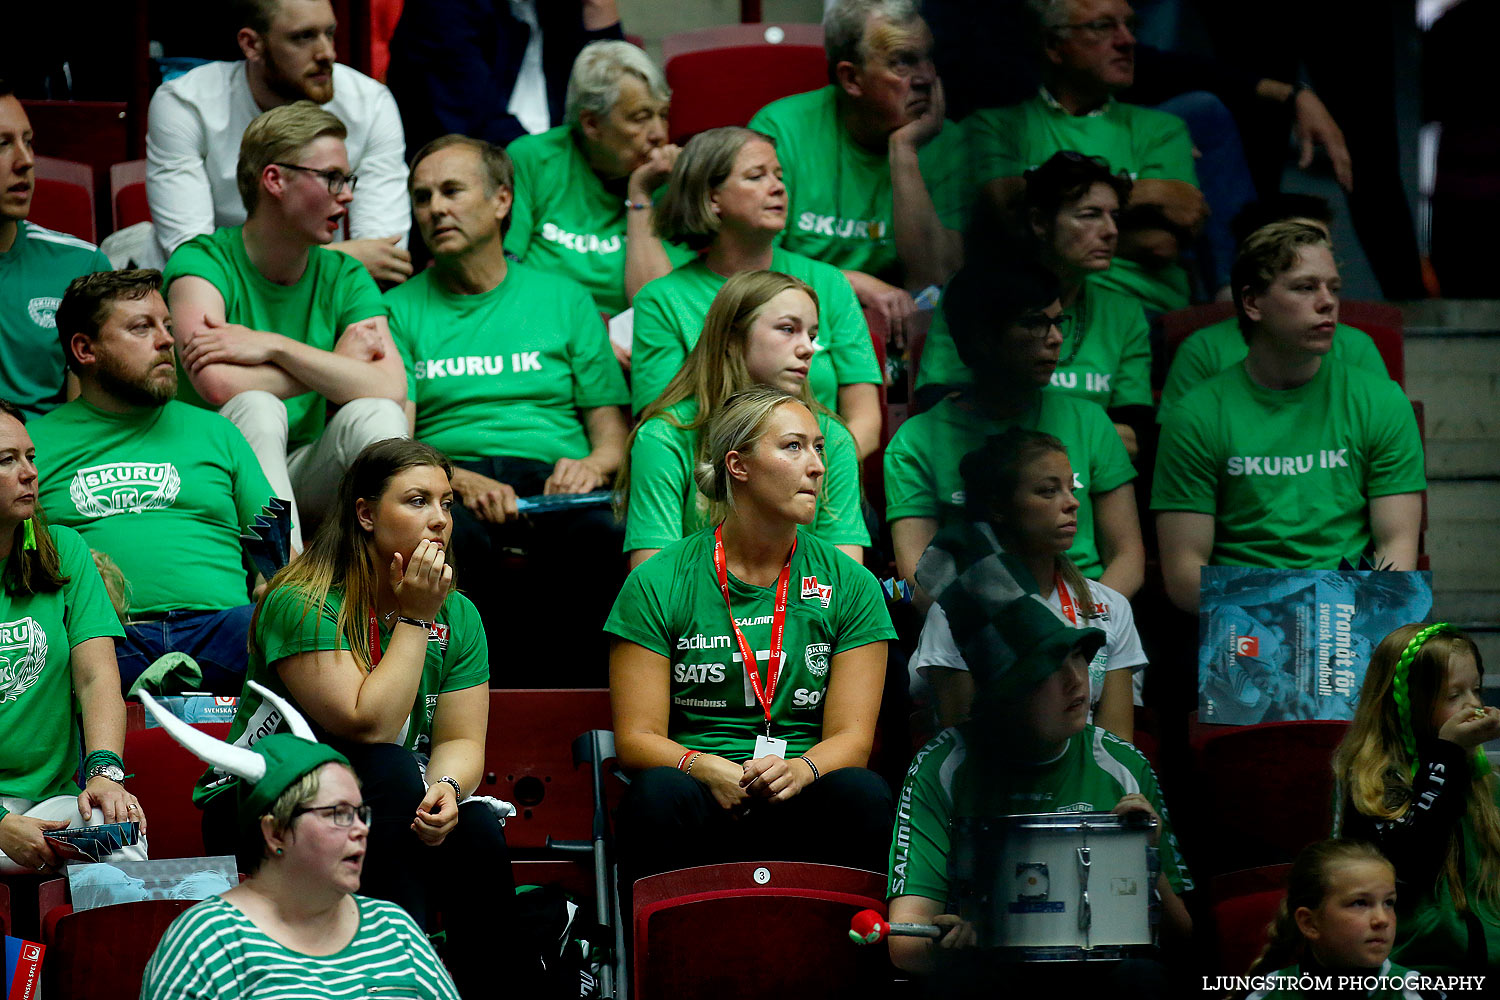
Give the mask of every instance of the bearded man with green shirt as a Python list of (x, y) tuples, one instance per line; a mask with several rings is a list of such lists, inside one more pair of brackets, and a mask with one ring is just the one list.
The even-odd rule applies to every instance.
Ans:
[[(461, 502), (455, 524), (455, 546), (469, 565), (484, 566), (504, 548), (521, 547), (533, 557), (525, 593), (487, 572), (468, 577), (472, 596), (484, 614), (529, 621), (522, 603), (537, 600), (537, 615), (546, 618), (545, 603), (567, 592), (576, 607), (602, 623), (622, 577), (619, 530), (606, 509), (552, 514), (527, 526), (517, 523), (516, 494), (584, 494), (606, 487), (622, 459), (627, 426), (620, 408), (630, 397), (592, 299), (576, 281), (505, 260), (503, 241), (512, 200), (512, 166), (506, 152), (480, 140), (451, 135), (428, 143), (413, 160), (411, 187), (416, 223), (434, 257), (434, 267), (387, 294), (394, 332), (408, 366), (410, 418), (414, 437), (444, 451), (455, 461), (453, 487)], [(489, 619), (496, 664), (516, 663), (516, 634)], [(602, 671), (603, 645), (598, 659), (588, 666)]]
[(961, 129), (945, 119), (944, 93), (931, 59), (932, 37), (913, 0), (837, 0), (824, 15), (824, 34), (831, 86), (777, 100), (759, 111), (748, 126), (776, 139), (788, 189), (787, 226), (779, 242), (784, 248), (842, 268), (863, 305), (884, 314), (898, 337), (916, 308), (911, 292), (946, 282), (962, 261), (962, 238), (971, 190)]
[(1329, 356), (1336, 329), (1340, 280), (1326, 233), (1305, 223), (1281, 222), (1260, 229), (1243, 243), (1233, 269), (1236, 306), (1249, 349), (1245, 360), (1188, 391), (1164, 417), (1153, 490), (1164, 577), (1169, 598), (1184, 611), (1198, 611), (1200, 568), (1212, 564), (1294, 569), (1333, 568), (1372, 552), (1375, 564), (1403, 571), (1416, 568), (1424, 477), (1422, 447), (1410, 404), (1397, 383)]
[(1107, 286), (1138, 298), (1149, 312), (1162, 312), (1185, 307), (1189, 301), (1188, 273), (1176, 262), (1206, 217), (1206, 204), (1198, 186), (1187, 126), (1172, 114), (1115, 101), (1113, 93), (1131, 85), (1135, 74), (1135, 38), (1130, 29), (1132, 11), (1126, 0), (1030, 0), (1041, 30), (1043, 85), (1036, 98), (1008, 107), (977, 112), (967, 121), (976, 182), (982, 185), (984, 197), (1000, 213), (1009, 215), (1024, 188), (1023, 174), (1062, 149), (1102, 157), (1112, 169), (1126, 171), (1135, 183), (1124, 216), (1119, 260), (1102, 278)]
[(887, 447), (884, 459), (887, 511), (900, 577), (911, 580), (916, 564), (942, 523), (963, 513), (964, 492), (960, 460), (1011, 425), (1047, 432), (1064, 442), (1074, 470), (1073, 489), (1079, 502), (1076, 538), (1068, 553), (1082, 573), (1130, 597), (1143, 583), (1145, 557), (1132, 484), (1136, 473), (1119, 435), (1105, 411), (1094, 403), (1058, 392), (1044, 391), (1057, 367), (1062, 340), (1057, 280), (1051, 272), (1032, 262), (1012, 262), (1000, 267), (973, 255), (947, 288), (943, 306), (960, 357), (975, 374), (974, 383), (902, 424)]
[(375, 281), (354, 257), (326, 249), (341, 229), (356, 187), (343, 141), (347, 131), (339, 119), (307, 100), (264, 111), (243, 133), (238, 160), (238, 186), (248, 214), (246, 222), (191, 239), (174, 251), (164, 275), (185, 382), (182, 399), (218, 410), (238, 427), (250, 444), (276, 496), (292, 500), (292, 545), (302, 549), (302, 522), (316, 523), (333, 501), (340, 475), (367, 444), (407, 434), (402, 370)]
[(36, 416), (61, 403), (66, 395), (76, 392), (57, 347), (55, 315), (64, 289), (72, 279), (87, 273), (110, 270), (109, 260), (92, 243), (27, 222), (35, 186), (32, 128), (23, 106), (5, 81), (0, 78), (0, 397), (12, 402), (30, 416)]
[(243, 683), (250, 615), (248, 575), (239, 538), (270, 498), (272, 490), (243, 435), (226, 418), (173, 399), (178, 383), (169, 313), (160, 293), (159, 272), (136, 269), (83, 276), (70, 284), (58, 312), (59, 336), (69, 364), (81, 384), (81, 396), (30, 424), (37, 450), (42, 499), (52, 521), (76, 529), (91, 548), (110, 557), (123, 572), (131, 599), (125, 637), (117, 650), (122, 685), (127, 688), (152, 663), (169, 651), (189, 654), (203, 671), (201, 690), (237, 695)]

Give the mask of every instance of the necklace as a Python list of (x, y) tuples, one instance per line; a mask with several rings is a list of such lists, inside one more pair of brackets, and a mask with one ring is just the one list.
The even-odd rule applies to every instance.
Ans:
[(1072, 313), (1070, 325), (1074, 336), (1072, 347), (1067, 357), (1059, 362), (1058, 369), (1065, 369), (1074, 362), (1087, 336), (1087, 310), (1086, 303), (1087, 295), (1085, 287), (1080, 287), (1077, 296), (1077, 309)]

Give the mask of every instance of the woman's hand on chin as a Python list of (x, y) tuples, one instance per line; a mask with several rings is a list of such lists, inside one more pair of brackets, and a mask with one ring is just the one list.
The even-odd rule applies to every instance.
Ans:
[(400, 553), (394, 554), (390, 565), (391, 587), (396, 596), (398, 613), (404, 617), (433, 621), (452, 587), (453, 571), (446, 563), (444, 546), (424, 538), (412, 552), (409, 563), (404, 566)]

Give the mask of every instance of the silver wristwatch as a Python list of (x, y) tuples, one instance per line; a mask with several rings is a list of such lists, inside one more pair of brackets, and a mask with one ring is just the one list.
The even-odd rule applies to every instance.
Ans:
[(88, 773), (87, 778), (91, 779), (97, 776), (103, 776), (117, 783), (123, 783), (125, 775), (121, 767), (111, 764), (100, 764), (93, 767)]

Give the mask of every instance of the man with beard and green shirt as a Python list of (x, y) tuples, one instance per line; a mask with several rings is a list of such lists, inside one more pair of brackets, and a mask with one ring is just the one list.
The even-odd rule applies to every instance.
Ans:
[(1237, 312), (1249, 342), (1246, 359), (1189, 390), (1164, 416), (1151, 505), (1156, 514), (1164, 579), (1169, 598), (1184, 611), (1198, 611), (1200, 571), (1204, 565), (1237, 565), (1292, 569), (1333, 569), (1369, 554), (1380, 567), (1411, 571), (1417, 564), (1424, 479), (1422, 446), (1411, 405), (1396, 382), (1329, 356), (1336, 331), (1340, 278), (1325, 231), (1304, 223), (1282, 221), (1257, 230), (1242, 244), (1232, 272)]
[(159, 271), (135, 270), (93, 274), (72, 281), (58, 310), (59, 336), (70, 367), (80, 380), (81, 396), (28, 425), (37, 449), (41, 500), (52, 522), (75, 528), (91, 548), (110, 557), (124, 574), (129, 600), (126, 633), (116, 652), (123, 684), (128, 687), (150, 664), (171, 651), (189, 655), (203, 671), (196, 689), (237, 695), (244, 679), (250, 618), (249, 579), (239, 537), (271, 497), (270, 487), (244, 436), (224, 417), (173, 399), (177, 385), (169, 312), (161, 296)]
[(783, 98), (759, 110), (748, 126), (775, 138), (788, 190), (787, 224), (779, 243), (787, 249), (843, 268), (862, 305), (884, 314), (897, 336), (916, 308), (911, 292), (945, 283), (960, 264), (971, 188), (961, 128), (945, 119), (943, 90), (931, 60), (932, 37), (913, 0), (837, 0), (824, 15), (824, 34), (831, 85), (818, 90)]
[[(412, 201), (417, 224), (434, 258), (434, 267), (386, 294), (394, 335), (408, 367), (408, 414), (415, 437), (444, 451), (455, 463), (454, 558), (477, 569), (464, 583), (488, 622), (496, 670), (525, 658), (516, 645), (535, 641), (544, 657), (551, 644), (531, 629), (508, 630), (494, 616), (529, 622), (547, 617), (551, 601), (566, 593), (573, 607), (601, 624), (622, 578), (619, 529), (606, 507), (551, 514), (517, 522), (516, 496), (590, 493), (607, 487), (621, 460), (627, 427), (620, 408), (630, 397), (603, 324), (586, 290), (574, 281), (506, 260), (502, 243), (512, 201), (512, 166), (504, 151), (480, 140), (450, 135), (427, 144), (412, 161)], [(523, 589), (488, 569), (504, 548), (520, 548), (531, 556), (527, 584)], [(556, 668), (573, 672), (567, 679), (603, 681), (604, 648), (601, 638), (596, 660), (581, 652)], [(527, 674), (549, 687), (568, 683), (555, 673), (544, 679)]]
[(1079, 502), (1075, 540), (1068, 553), (1083, 574), (1131, 597), (1143, 582), (1145, 555), (1131, 482), (1136, 474), (1119, 434), (1103, 408), (1077, 397), (1044, 390), (1056, 368), (1062, 341), (1057, 278), (1035, 262), (1015, 261), (1000, 265), (972, 255), (945, 291), (944, 308), (960, 358), (975, 374), (973, 385), (902, 424), (884, 452), (886, 516), (891, 528), (899, 574), (909, 580), (922, 553), (943, 522), (961, 513), (965, 490), (959, 470), (962, 458), (1007, 427), (1018, 426), (1050, 433), (1064, 443), (1075, 475), (1072, 487)]

